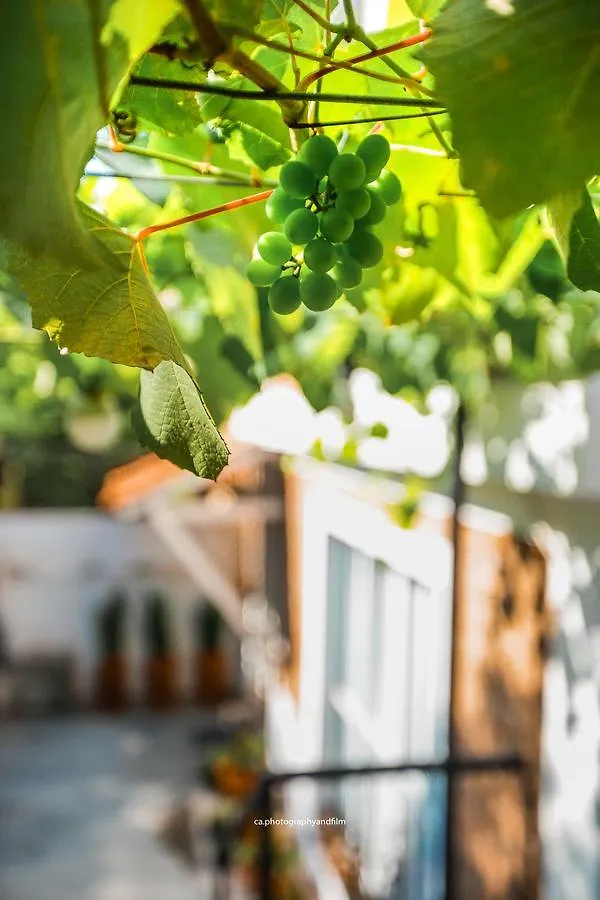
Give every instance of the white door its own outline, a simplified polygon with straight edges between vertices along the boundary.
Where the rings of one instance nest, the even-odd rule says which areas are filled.
[[[306,484],[302,511],[304,535],[303,554],[307,567],[303,573],[303,649],[301,698],[310,732],[320,738],[320,764],[341,765],[435,760],[445,757],[448,710],[448,682],[450,643],[451,555],[449,542],[440,536],[397,528],[383,509],[341,491]],[[322,803],[337,806],[362,854],[364,887],[376,896],[388,896],[398,875],[394,896],[409,900],[437,900],[443,873],[443,807],[445,787],[441,776],[394,775],[342,780],[323,788]]]

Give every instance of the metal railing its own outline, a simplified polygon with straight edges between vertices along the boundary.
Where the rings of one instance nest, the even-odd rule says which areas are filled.
[[[520,778],[526,822],[526,834],[530,835],[536,827],[537,813],[529,801],[527,789],[527,762],[516,753],[495,756],[464,758],[449,758],[439,761],[401,762],[383,765],[334,766],[317,769],[271,772],[265,772],[251,801],[246,808],[245,813],[269,821],[273,819],[273,788],[298,779],[317,781],[343,780],[397,774],[420,773],[426,775],[440,774],[447,777],[449,785],[462,776],[482,775],[488,773],[513,773]],[[259,900],[273,900],[272,882],[273,856],[270,827],[260,828],[259,861]],[[219,885],[224,886],[224,876],[230,869],[230,852],[233,834],[222,830],[216,837],[218,844],[217,860],[220,873]],[[454,885],[448,882],[448,874],[446,870],[445,891],[445,900],[455,900]],[[524,878],[523,900],[529,900],[533,895]],[[226,900],[228,894],[220,889],[215,894],[215,900]],[[525,841],[523,871],[527,873],[527,841]],[[449,826],[449,817],[446,816],[446,830]]]

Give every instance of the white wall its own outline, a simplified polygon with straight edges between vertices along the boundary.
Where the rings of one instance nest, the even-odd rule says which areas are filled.
[[[9,646],[14,655],[59,650],[72,652],[77,663],[79,689],[84,699],[89,696],[97,657],[94,614],[112,589],[121,588],[129,598],[128,641],[134,694],[140,694],[143,653],[140,632],[144,598],[150,590],[157,589],[171,601],[171,621],[176,648],[182,660],[182,685],[185,693],[191,685],[191,658],[194,639],[191,618],[199,598],[197,590],[147,525],[120,522],[94,510],[0,512],[0,615],[5,625]]]

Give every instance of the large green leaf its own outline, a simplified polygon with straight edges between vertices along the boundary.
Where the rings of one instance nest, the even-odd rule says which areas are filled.
[[[174,360],[185,366],[184,357],[167,318],[147,278],[140,261],[138,247],[126,233],[112,226],[109,221],[87,207],[81,206],[81,222],[94,251],[83,254],[71,254],[66,258],[43,253],[32,254],[20,245],[7,242],[8,269],[17,279],[27,295],[33,312],[33,327],[45,330],[59,345],[71,351],[104,358],[116,363],[151,369],[163,359]]]
[[[0,144],[0,232],[36,252],[78,245],[83,241],[74,197],[81,172],[91,153],[96,130],[107,119],[109,101],[128,63],[124,42],[116,38],[107,49],[100,44],[100,31],[110,8],[110,0],[59,2],[47,0],[21,0],[2,4],[0,35],[0,75],[3,86],[2,115],[5,126]]]
[[[133,423],[140,442],[146,447],[161,456],[165,456],[177,465],[203,477],[215,479],[227,463],[229,451],[218,432],[195,383],[185,369],[170,361],[163,361],[152,372],[142,371],[141,375],[139,403],[133,414]]]
[[[422,55],[436,79],[436,91],[451,113],[455,145],[461,156],[464,183],[477,191],[487,209],[500,218],[580,186],[600,169],[600,4],[582,0],[516,0],[484,3],[480,0],[454,0],[437,19],[433,36]]]
[[[138,50],[159,33],[172,16],[174,4],[162,0],[144,15],[144,32],[134,34],[137,20],[123,16],[124,10],[142,7],[131,0],[120,0],[113,6],[109,0],[25,0],[3,5],[0,33],[0,72],[4,86],[3,117],[7,125],[0,149],[0,233],[6,245],[7,272],[16,278],[31,302],[34,326],[43,329],[65,349],[147,369],[165,365],[156,381],[144,381],[142,409],[147,411],[148,434],[154,434],[154,424],[162,418],[166,427],[156,435],[156,451],[199,473],[214,476],[227,461],[221,439],[199,396],[194,380],[185,372],[186,360],[142,266],[137,245],[123,232],[75,199],[81,171],[92,152],[96,131],[108,119],[110,101]],[[186,403],[178,403],[165,375],[175,377]],[[107,31],[103,31],[112,6],[113,15]]]
[[[591,290],[600,292],[600,224],[596,215],[589,193],[585,191],[582,204],[572,218],[569,236],[569,250],[567,272],[569,278],[576,286],[585,291]]]

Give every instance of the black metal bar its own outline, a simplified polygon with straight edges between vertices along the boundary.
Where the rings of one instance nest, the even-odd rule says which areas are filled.
[[[465,436],[466,411],[463,402],[459,399],[455,427],[455,440],[453,498],[454,502],[451,539],[453,548],[451,614],[450,687],[448,721],[448,757],[453,758],[457,751],[457,738],[455,724],[455,713],[459,651],[457,638],[459,629],[459,587],[461,552],[461,539],[460,516],[465,497],[465,484],[461,473]],[[445,854],[445,900],[454,900],[456,883],[455,866],[453,814],[456,802],[456,784],[453,774],[449,770],[446,797]]]
[[[260,806],[263,823],[260,832],[259,855],[259,894],[260,900],[271,900],[272,870],[271,826],[270,822],[272,815],[272,800],[271,795],[272,779],[268,776],[262,779],[260,790]]]
[[[494,756],[466,758],[449,758],[437,761],[414,761],[381,765],[359,765],[348,767],[331,767],[309,770],[296,770],[284,772],[268,772],[263,775],[263,781],[273,785],[302,778],[317,780],[366,776],[381,774],[399,774],[413,772],[421,772],[425,774],[443,773],[464,774],[462,773],[475,774],[496,771],[521,771],[527,763],[519,754],[503,754]]]
[[[272,866],[271,825],[273,806],[271,792],[276,785],[299,779],[310,779],[318,781],[389,774],[398,774],[416,772],[427,774],[446,773],[450,783],[454,775],[467,773],[475,775],[483,773],[510,771],[523,774],[527,764],[525,759],[516,753],[491,756],[466,758],[448,758],[437,761],[420,761],[400,762],[384,765],[359,765],[350,767],[334,766],[318,769],[263,773],[258,789],[248,807],[253,816],[262,819],[259,847],[259,900],[271,900],[272,892]]]

